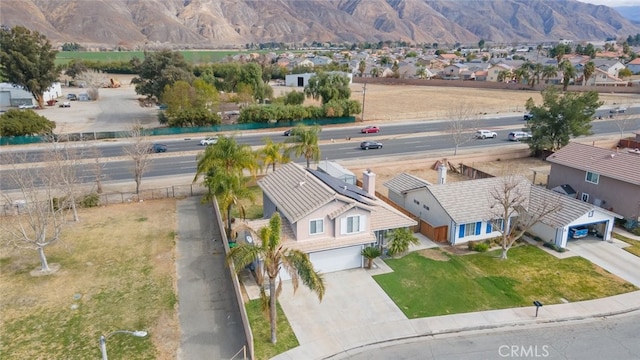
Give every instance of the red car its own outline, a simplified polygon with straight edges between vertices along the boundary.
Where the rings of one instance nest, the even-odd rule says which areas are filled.
[[[362,129],[361,128],[361,133],[378,133],[380,130],[380,128],[376,126],[368,126]]]

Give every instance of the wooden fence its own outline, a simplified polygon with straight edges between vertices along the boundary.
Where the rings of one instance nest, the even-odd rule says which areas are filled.
[[[448,242],[448,226],[442,226],[434,227],[430,224],[424,220],[420,219],[419,224],[420,233],[424,235],[435,242],[439,242],[443,243]]]

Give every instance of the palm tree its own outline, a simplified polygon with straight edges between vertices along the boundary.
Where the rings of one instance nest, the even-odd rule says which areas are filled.
[[[415,74],[418,78],[423,79],[427,76],[426,68],[421,66],[422,67],[418,67]]]
[[[524,80],[528,80],[528,69],[525,68],[521,66],[514,71],[514,77],[517,83],[520,83],[526,81]]]
[[[366,267],[367,269],[371,269],[373,262],[374,259],[380,256],[381,256],[381,252],[379,248],[374,246],[368,246],[361,251],[361,255],[367,259],[367,263]]]
[[[542,73],[544,68],[542,64],[538,63],[537,63],[532,66],[531,71],[532,69],[532,76],[531,87],[533,88],[536,84],[540,84]]]
[[[303,156],[305,157],[307,164],[307,168],[310,168],[310,160],[318,161],[320,157],[320,149],[318,143],[321,130],[320,126],[316,125],[309,127],[299,125],[292,131],[292,142],[295,142],[288,150],[293,152],[296,157]]]
[[[548,65],[544,67],[542,71],[542,78],[545,79],[545,84],[549,84],[548,83],[550,79],[555,77],[558,75],[558,71],[556,67],[552,65]]]
[[[360,77],[363,77],[364,72],[366,69],[366,62],[363,60],[361,60],[358,65],[358,70],[360,74]]]
[[[211,170],[218,168],[226,172],[230,172],[241,175],[246,169],[254,175],[257,169],[257,164],[256,155],[248,145],[241,145],[236,142],[235,138],[231,137],[219,137],[217,143],[206,147],[204,153],[197,155],[197,167],[194,182],[202,175],[210,175]]]
[[[503,82],[506,80],[511,78],[511,71],[509,70],[502,70],[498,72],[497,77],[497,81],[499,82]]]
[[[589,61],[584,65],[583,72],[583,86],[587,84],[588,81],[595,72],[595,65],[593,61]]]
[[[379,77],[381,75],[382,71],[381,69],[377,67],[373,67],[370,72],[370,73],[372,76],[373,77]]]
[[[399,228],[391,231],[391,238],[388,245],[388,255],[392,256],[406,252],[411,244],[418,245],[419,241],[412,233],[408,228]]]
[[[282,289],[282,282],[279,276],[281,270],[286,271],[291,277],[294,293],[297,288],[300,280],[307,288],[316,293],[321,302],[325,292],[325,284],[322,275],[315,270],[307,254],[297,250],[285,248],[281,241],[281,219],[279,213],[275,212],[270,219],[269,226],[260,229],[256,245],[241,244],[231,249],[227,257],[229,263],[233,262],[237,271],[252,263],[257,259],[261,260],[256,271],[260,287],[260,293],[264,309],[269,311],[271,334],[271,343],[277,343],[276,326],[277,315],[276,310],[276,300]],[[269,296],[267,297],[262,283],[265,276],[269,279]]]
[[[262,162],[267,168],[271,165],[274,172],[275,172],[277,163],[285,163],[289,161],[289,157],[286,153],[286,143],[276,143],[270,138],[265,138],[265,145],[260,151]]]
[[[248,199],[253,203],[255,199],[254,193],[246,186],[247,180],[245,176],[224,171],[220,168],[212,170],[212,175],[205,178],[204,184],[208,187],[209,191],[204,200],[211,200],[211,196],[215,196],[219,199],[220,206],[225,212],[225,219],[227,223],[226,233],[228,237],[231,233],[232,221],[231,213],[234,206],[238,206],[242,217],[244,218],[245,210],[239,200]]]
[[[568,61],[566,60],[562,62],[561,66],[563,73],[563,91],[567,91],[568,86],[571,79],[575,78],[576,74],[576,70],[575,67]]]

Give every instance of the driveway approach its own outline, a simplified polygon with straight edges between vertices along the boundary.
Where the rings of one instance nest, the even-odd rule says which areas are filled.
[[[615,275],[633,284],[640,288],[640,258],[624,250],[623,247],[628,246],[628,244],[614,238],[611,242],[593,239],[587,239],[583,240],[569,241],[567,248],[572,252],[583,258],[588,260]]]

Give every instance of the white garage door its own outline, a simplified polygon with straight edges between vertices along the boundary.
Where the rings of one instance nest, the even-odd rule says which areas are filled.
[[[309,254],[310,259],[314,266],[314,268],[322,273],[326,273],[361,267],[362,263],[362,257],[360,254],[362,247],[359,245],[350,247],[323,251]]]

